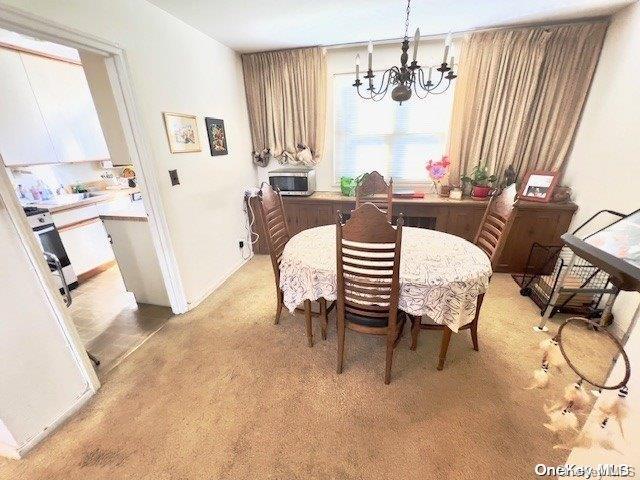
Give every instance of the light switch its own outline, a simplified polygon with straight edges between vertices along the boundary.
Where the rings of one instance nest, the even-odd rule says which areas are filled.
[[[179,185],[180,183],[177,171],[176,169],[172,170],[169,170],[169,172],[171,183],[172,186]]]

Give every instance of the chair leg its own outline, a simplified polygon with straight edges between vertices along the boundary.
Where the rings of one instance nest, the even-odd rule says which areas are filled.
[[[419,316],[410,316],[412,324],[411,332],[412,340],[410,349],[414,351],[417,349],[417,343],[420,331],[421,317]]]
[[[436,370],[442,370],[444,365],[451,336],[452,331],[449,327],[445,326],[443,330],[441,345],[438,365]]]
[[[278,287],[277,294],[277,307],[275,319],[274,324],[278,325],[280,319],[283,306],[283,292]]]
[[[477,320],[472,323],[470,329],[473,346],[474,351],[479,351],[478,339],[477,334],[477,328],[478,324]]]
[[[325,298],[320,298],[319,301],[320,309],[321,325],[321,329],[322,339],[325,340],[327,339],[328,322],[327,307],[327,303]]]
[[[306,329],[306,333],[308,340],[308,346],[312,348],[313,344],[312,318],[311,302],[310,300],[304,300],[305,317]]]
[[[337,315],[337,333],[338,339],[337,362],[337,373],[341,375],[343,368],[344,355],[345,337],[345,322],[344,318],[340,318],[340,315]]]
[[[384,382],[386,385],[390,384],[391,376],[391,372],[393,356],[394,344],[393,337],[390,335],[387,340],[386,356],[385,369],[385,373]]]
[[[484,298],[484,294],[478,295],[477,301],[475,317],[472,323],[470,328],[473,346],[474,350],[479,351],[477,332],[480,311]]]

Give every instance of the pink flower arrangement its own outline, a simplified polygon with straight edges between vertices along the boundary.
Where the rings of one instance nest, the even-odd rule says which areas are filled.
[[[428,173],[430,178],[435,184],[437,189],[441,182],[447,175],[449,171],[449,167],[450,163],[448,155],[443,155],[440,161],[434,162],[433,160],[429,160],[426,165],[426,169]]]

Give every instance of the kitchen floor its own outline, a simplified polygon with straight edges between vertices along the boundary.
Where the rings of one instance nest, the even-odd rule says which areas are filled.
[[[83,343],[88,351],[100,360],[100,364],[97,368],[98,377],[102,377],[130,353],[140,346],[144,341],[161,328],[172,315],[171,310],[167,307],[145,304],[137,304],[133,294],[126,291],[118,266],[114,266],[81,284],[73,293],[73,301],[70,309],[72,317]]]

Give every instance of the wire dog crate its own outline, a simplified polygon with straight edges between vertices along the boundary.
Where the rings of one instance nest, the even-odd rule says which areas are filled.
[[[611,310],[619,289],[611,283],[609,274],[577,255],[569,247],[542,245],[535,243],[531,247],[524,273],[512,276],[521,288],[521,295],[530,297],[541,310],[542,321],[535,329],[539,331],[547,331],[546,321],[557,313],[577,314],[592,319],[600,319],[600,326],[607,326],[613,321]],[[603,210],[593,216],[574,231],[574,235],[602,213],[609,213],[619,218],[625,215],[613,211]]]

